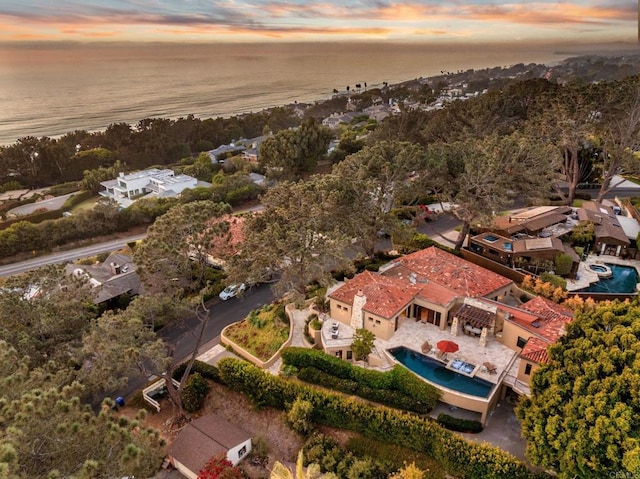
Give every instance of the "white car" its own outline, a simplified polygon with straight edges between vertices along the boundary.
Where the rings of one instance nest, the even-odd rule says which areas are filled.
[[[225,301],[234,297],[240,293],[244,292],[246,288],[245,283],[231,285],[225,288],[219,295],[220,299]]]

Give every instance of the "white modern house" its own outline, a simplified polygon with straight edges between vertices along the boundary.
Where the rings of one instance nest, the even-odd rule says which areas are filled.
[[[113,180],[109,180],[101,183],[104,188],[99,194],[115,201],[123,208],[130,206],[136,199],[147,196],[164,197],[173,197],[179,195],[183,190],[198,186],[198,180],[190,176],[181,174],[176,176],[173,170],[153,168],[128,174],[120,173],[119,177]]]

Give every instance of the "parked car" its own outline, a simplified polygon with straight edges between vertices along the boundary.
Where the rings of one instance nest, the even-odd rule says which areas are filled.
[[[220,299],[225,300],[225,301],[234,297],[240,293],[244,292],[246,288],[245,283],[230,285],[223,290],[219,295]]]

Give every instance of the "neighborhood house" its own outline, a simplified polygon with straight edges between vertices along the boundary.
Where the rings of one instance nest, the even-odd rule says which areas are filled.
[[[325,321],[321,335],[324,352],[348,360],[354,360],[351,346],[354,330],[363,328],[377,336],[375,350],[368,358],[369,365],[383,368],[393,354],[386,354],[398,347],[410,348],[414,357],[421,351],[435,368],[452,370],[485,384],[491,391],[478,398],[464,389],[457,390],[448,387],[447,383],[425,378],[442,392],[442,402],[481,413],[483,423],[488,414],[509,389],[518,394],[529,394],[529,379],[532,372],[549,360],[545,349],[563,334],[565,325],[573,318],[571,310],[539,297],[523,302],[513,294],[516,288],[512,281],[436,247],[432,247],[397,259],[380,269],[378,273],[362,272],[328,293],[330,321]],[[455,341],[454,351],[441,350],[434,346]]]
[[[199,185],[198,180],[190,176],[181,174],[176,176],[173,170],[153,168],[128,174],[120,173],[117,179],[105,181],[100,183],[104,188],[99,194],[115,201],[123,208],[130,206],[135,200],[144,197],[174,197],[179,195],[183,191],[188,188],[194,188]]]
[[[235,466],[251,452],[252,444],[251,437],[248,433],[238,426],[217,415],[213,414],[201,417],[187,424],[171,444],[168,449],[169,462],[185,477],[191,479],[197,479],[199,472],[203,469],[207,462],[215,456],[222,454]]]

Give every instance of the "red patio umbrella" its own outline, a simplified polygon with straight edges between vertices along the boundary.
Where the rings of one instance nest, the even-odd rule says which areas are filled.
[[[452,341],[448,340],[442,340],[437,343],[437,348],[441,351],[445,353],[452,353],[457,352],[459,348],[458,344]]]

